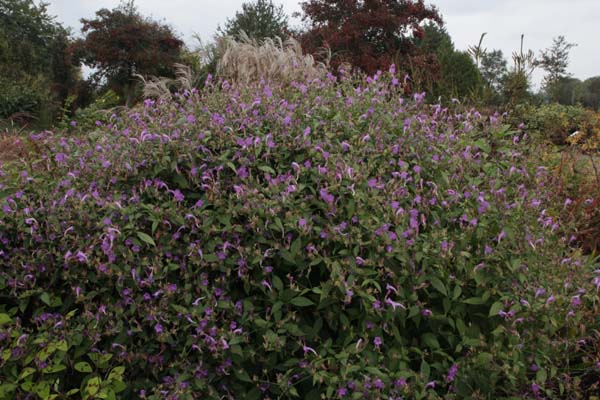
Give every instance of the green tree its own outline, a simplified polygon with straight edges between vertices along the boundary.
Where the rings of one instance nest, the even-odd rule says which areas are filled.
[[[84,38],[78,41],[76,46],[78,58],[82,60],[85,64],[97,69],[96,76],[100,78],[106,78],[110,86],[125,99],[128,106],[132,104],[137,84],[136,75],[173,76],[173,64],[179,61],[183,43],[168,25],[152,20],[141,15],[132,1],[122,4],[112,10],[104,9],[97,11],[95,19],[82,19]]]
[[[481,77],[476,65],[468,53],[456,50],[449,34],[445,28],[433,23],[427,23],[424,27],[424,33],[422,39],[416,39],[417,46],[425,53],[434,54],[440,66],[440,79],[433,81],[428,89],[432,97],[437,97],[441,96],[447,99],[451,97],[462,98],[468,97],[474,94],[479,88],[481,84]]]
[[[552,100],[564,105],[575,105],[582,102],[585,90],[584,84],[579,79],[567,76],[564,76],[557,79],[552,85]]]
[[[239,40],[243,31],[249,38],[261,41],[265,39],[278,37],[283,38],[289,34],[288,19],[281,5],[277,6],[270,0],[256,0],[252,2],[243,3],[241,11],[238,11],[233,19],[228,19],[223,28],[219,27],[218,32],[220,36],[232,36]]]
[[[508,72],[507,62],[502,51],[497,49],[483,53],[480,62],[480,70],[482,78],[487,86],[488,86],[496,92],[500,92],[501,88],[502,82]]]
[[[581,102],[582,100],[583,105],[596,111],[600,111],[600,76],[596,76],[588,79],[583,82],[583,92]]]
[[[42,109],[47,119],[51,119],[53,109],[58,109],[60,104],[76,84],[78,77],[78,69],[71,64],[69,32],[58,23],[48,13],[46,2],[37,4],[30,0],[0,0],[0,117],[4,118],[19,112],[33,113],[40,117]]]
[[[539,58],[536,62],[539,67],[546,71],[546,75],[542,83],[542,88],[545,90],[552,101],[559,101],[562,79],[570,76],[567,71],[569,60],[569,56],[570,50],[577,44],[567,42],[564,36],[559,36],[553,39],[553,43],[551,47],[541,51]]]

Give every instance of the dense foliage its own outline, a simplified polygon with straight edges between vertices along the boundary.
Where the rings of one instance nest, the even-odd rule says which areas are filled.
[[[600,150],[600,113],[594,112],[579,106],[570,106],[558,104],[547,104],[537,107],[530,107],[523,114],[523,119],[530,131],[537,137],[551,142],[558,145],[564,145],[568,143],[581,145],[579,150],[596,152]]]
[[[373,0],[369,1],[349,0],[311,0],[302,2],[303,20],[308,23],[308,30],[303,35],[303,45],[309,52],[316,54],[324,45],[332,51],[332,64],[334,68],[345,63],[371,74],[375,73],[378,69],[387,69],[394,61],[400,69],[406,72],[419,70],[424,82],[436,69],[437,64],[431,54],[423,54],[417,51],[413,38],[423,38],[423,22],[431,21],[441,24],[442,20],[435,7],[426,5],[423,0]]]
[[[0,118],[6,118],[18,113],[26,113],[38,117],[43,106],[46,113],[52,113],[55,103],[60,103],[68,94],[74,85],[77,75],[77,70],[71,63],[68,32],[48,14],[47,5],[43,3],[37,4],[31,0],[0,0]]]
[[[552,100],[560,104],[573,106],[580,105],[595,111],[600,111],[600,77],[592,77],[584,81],[568,76],[563,76],[552,82],[551,86],[546,88],[546,96],[548,100]]]
[[[172,75],[173,64],[178,61],[183,44],[168,25],[147,18],[141,15],[132,2],[122,4],[113,10],[103,9],[96,12],[96,19],[82,19],[84,38],[77,41],[74,46],[78,58],[91,67],[96,68],[98,77],[106,78],[117,93],[123,97],[128,105],[132,104],[135,87],[134,74],[146,75],[168,76]]]
[[[428,95],[435,99],[441,96],[446,102],[452,98],[463,99],[472,98],[478,96],[482,86],[482,78],[478,68],[471,56],[466,52],[458,51],[455,47],[450,36],[444,27],[441,27],[433,23],[427,23],[424,28],[424,34],[423,38],[417,41],[417,46],[426,54],[434,54],[440,66],[439,78],[433,81],[426,87]]]
[[[242,10],[237,12],[234,18],[228,19],[223,28],[219,28],[220,35],[230,36],[239,41],[245,35],[251,39],[261,42],[266,39],[273,39],[278,38],[285,39],[289,34],[288,19],[281,5],[277,6],[270,0],[253,0],[255,1],[242,3]]]
[[[553,43],[551,47],[542,51],[536,63],[547,73],[543,80],[542,85],[553,101],[558,101],[555,86],[560,80],[569,76],[567,72],[569,61],[569,54],[571,49],[576,46],[576,44],[567,42],[564,36],[560,36],[553,39]]]
[[[143,106],[99,124],[95,132],[65,137],[47,132],[31,137],[47,149],[28,164],[5,164],[0,172],[0,398],[52,397],[182,399],[203,398],[427,398],[578,397],[596,394],[600,367],[597,308],[600,270],[568,247],[571,238],[557,216],[569,203],[555,202],[545,168],[530,164],[524,156],[526,136],[503,125],[501,116],[426,104],[422,93],[406,99],[394,72],[336,83],[335,76],[283,86],[265,82],[238,88],[225,82],[163,103],[146,100]]]

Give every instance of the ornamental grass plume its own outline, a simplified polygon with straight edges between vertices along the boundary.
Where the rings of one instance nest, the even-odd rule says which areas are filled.
[[[217,67],[217,74],[223,78],[240,83],[256,82],[262,79],[280,82],[286,82],[315,79],[326,75],[328,71],[326,63],[316,62],[311,55],[303,54],[300,43],[291,37],[284,41],[280,38],[273,39],[269,38],[260,43],[243,33],[239,42],[231,37],[225,37],[220,44],[225,49]]]

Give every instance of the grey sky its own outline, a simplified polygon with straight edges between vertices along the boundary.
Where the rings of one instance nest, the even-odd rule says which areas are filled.
[[[570,72],[576,77],[582,79],[600,75],[600,0],[434,0],[428,2],[436,5],[443,16],[447,27],[457,47],[464,50],[470,45],[477,43],[482,32],[488,32],[483,46],[489,49],[502,49],[508,59],[519,47],[521,33],[525,34],[525,49],[530,48],[537,52],[551,45],[553,36],[564,35],[568,41],[579,44],[571,52]],[[244,0],[137,0],[136,3],[142,13],[170,23],[189,45],[193,45],[192,34],[197,33],[206,41],[210,40],[217,27],[240,8]],[[79,33],[80,26],[79,19],[83,17],[92,17],[95,11],[103,7],[111,8],[118,4],[120,0],[49,0],[50,12],[66,25],[72,27],[74,32]],[[297,0],[274,0],[284,5],[287,14],[301,10]],[[539,83],[542,73],[538,71],[534,76],[534,81]]]

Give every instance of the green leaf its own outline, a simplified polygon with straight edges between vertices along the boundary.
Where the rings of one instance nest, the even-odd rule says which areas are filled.
[[[490,308],[489,312],[489,316],[493,316],[498,315],[498,314],[502,309],[503,311],[504,306],[502,302],[495,302]]]
[[[424,344],[430,348],[435,350],[440,348],[440,344],[435,335],[431,333],[426,333],[422,335],[422,340]]]
[[[113,368],[108,377],[107,380],[113,380],[122,381],[125,368],[124,366],[118,366],[114,368]]]
[[[438,291],[444,295],[447,296],[447,290],[445,286],[442,281],[438,278],[436,277],[432,277],[430,280],[432,286]]]
[[[239,370],[234,370],[234,373],[237,379],[241,381],[251,383],[253,382],[251,378],[247,372],[245,370],[241,369]]]
[[[420,371],[426,381],[429,379],[430,373],[430,367],[428,363],[424,360],[423,360],[420,367]]]
[[[85,362],[79,362],[75,364],[74,369],[79,372],[85,373],[89,373],[92,372],[92,368],[89,363]]]
[[[313,306],[315,303],[305,297],[300,296],[295,298],[290,301],[291,304],[296,306],[301,307]]]
[[[21,372],[19,376],[19,380],[21,380],[35,373],[37,371],[33,368],[29,367],[28,368],[24,368]]]
[[[257,388],[252,388],[254,389],[250,390],[246,396],[246,399],[249,400],[257,400],[261,397],[261,393],[259,389]]]
[[[282,281],[279,277],[275,275],[272,280],[273,284],[273,287],[279,292],[281,292],[282,291],[284,286]]]
[[[157,246],[156,245],[153,239],[147,234],[143,232],[137,232],[137,235],[140,240],[144,242],[153,246]]]
[[[100,377],[94,377],[89,380],[88,381],[84,391],[88,394],[92,396],[96,395],[100,389],[101,379]]]
[[[67,368],[65,365],[61,364],[56,364],[46,367],[43,371],[43,373],[50,374],[62,371],[66,369]]]
[[[49,306],[51,305],[51,302],[49,294],[46,292],[45,292],[41,294],[40,299],[42,302]]]
[[[12,322],[12,320],[9,315],[4,313],[0,313],[0,326],[10,322]]]
[[[295,257],[299,255],[300,253],[301,248],[302,244],[302,241],[300,237],[298,237],[298,238],[294,240],[290,249],[291,254]]]
[[[302,331],[297,324],[291,323],[287,323],[289,324],[285,324],[284,327],[288,332],[295,336],[304,336],[305,334],[306,333]]]
[[[62,351],[67,352],[69,347],[67,341],[63,339],[63,340],[60,341],[56,343],[56,349]]]
[[[274,169],[266,165],[262,165],[264,166],[259,166],[258,169],[264,172],[269,173],[274,175],[276,173]]]
[[[471,298],[464,300],[463,303],[474,305],[480,305],[485,303],[485,300],[479,297],[471,297]]]
[[[542,368],[543,369],[539,369],[536,374],[536,381],[541,384],[545,384],[547,380],[547,374],[546,370]]]

